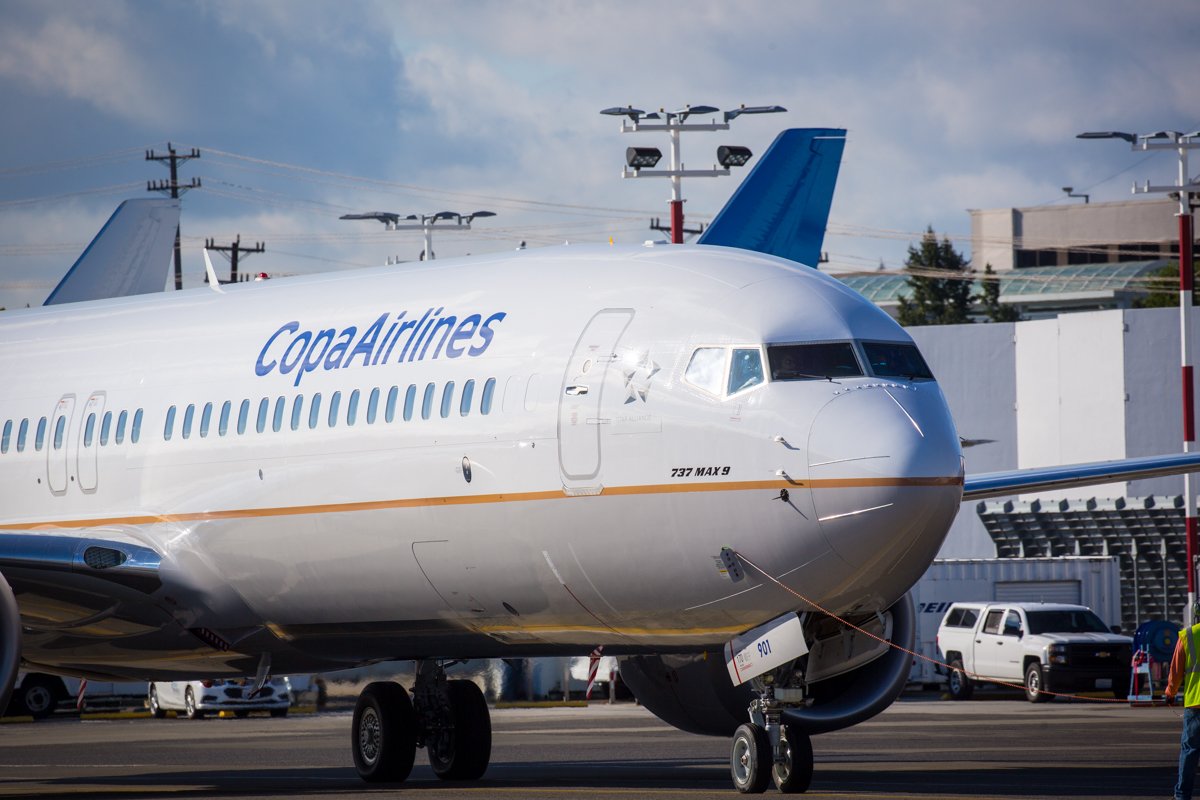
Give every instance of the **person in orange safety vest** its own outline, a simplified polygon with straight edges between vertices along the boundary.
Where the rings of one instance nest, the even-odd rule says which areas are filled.
[[[1174,794],[1175,800],[1191,800],[1194,786],[1197,766],[1200,761],[1200,651],[1196,648],[1200,640],[1200,623],[1179,631],[1177,644],[1172,658],[1164,701],[1169,705],[1174,705],[1181,690],[1183,694],[1184,711],[1177,783]]]

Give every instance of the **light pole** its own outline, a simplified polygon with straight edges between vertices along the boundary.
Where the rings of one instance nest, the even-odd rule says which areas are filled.
[[[429,215],[420,215],[412,214],[402,217],[398,213],[386,212],[369,212],[358,214],[346,214],[339,218],[343,220],[353,220],[372,219],[382,222],[388,231],[421,230],[424,235],[424,247],[419,260],[434,260],[435,256],[432,247],[432,233],[434,224],[440,220],[454,220],[457,227],[461,229],[470,230],[472,221],[477,218],[496,216],[492,211],[478,211],[468,214],[462,214],[455,212],[444,211]]]
[[[1153,186],[1148,181],[1141,187],[1134,183],[1133,193],[1177,193],[1179,205],[1177,213],[1179,236],[1181,370],[1184,452],[1190,452],[1195,444],[1194,398],[1190,340],[1193,284],[1193,222],[1190,204],[1190,192],[1200,192],[1200,184],[1188,178],[1188,150],[1200,148],[1200,131],[1184,134],[1174,131],[1159,131],[1148,134],[1134,134],[1117,131],[1087,132],[1077,135],[1082,139],[1119,139],[1129,142],[1133,151],[1174,150],[1178,158],[1178,177],[1175,185]],[[1197,577],[1197,520],[1191,473],[1184,473],[1185,527],[1188,597],[1184,620],[1189,627],[1196,623],[1195,612]]]
[[[729,130],[731,121],[742,114],[779,113],[787,110],[781,106],[743,106],[723,112],[712,106],[686,106],[680,111],[667,112],[663,109],[649,114],[631,106],[606,108],[599,113],[606,115],[628,117],[631,122],[622,119],[620,131],[626,133],[654,131],[667,132],[670,138],[670,168],[665,170],[652,169],[663,156],[659,148],[631,147],[626,150],[626,166],[622,170],[622,178],[666,177],[671,179],[672,193],[670,202],[671,242],[677,244],[683,242],[683,200],[680,183],[683,177],[715,177],[729,175],[731,167],[744,166],[752,156],[750,149],[739,146],[723,146],[718,149],[717,157],[720,167],[698,170],[685,170],[680,153],[680,135],[684,132],[709,132]],[[695,115],[708,115],[723,113],[723,122],[687,123],[689,117]],[[664,120],[659,122],[646,123],[642,120]]]

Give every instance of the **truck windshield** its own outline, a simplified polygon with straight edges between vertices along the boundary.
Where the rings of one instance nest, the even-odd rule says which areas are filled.
[[[1101,620],[1091,610],[1061,610],[1027,611],[1027,617],[1031,633],[1035,634],[1050,633],[1082,633],[1087,632],[1106,633],[1110,632]]]

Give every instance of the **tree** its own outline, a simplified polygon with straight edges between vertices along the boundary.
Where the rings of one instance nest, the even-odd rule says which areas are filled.
[[[899,323],[906,326],[967,323],[971,321],[968,315],[972,283],[969,277],[968,260],[955,250],[947,237],[939,241],[930,226],[918,246],[909,246],[905,267],[910,273],[906,284],[911,288],[911,298],[903,295],[899,299]],[[946,277],[938,277],[938,273],[945,273]]]
[[[1137,308],[1179,307],[1179,270],[1178,261],[1171,261],[1165,266],[1149,274],[1147,283],[1148,291],[1145,295],[1134,300],[1132,305]],[[1193,291],[1193,305],[1197,305],[1197,297]]]
[[[982,291],[973,298],[979,302],[983,311],[989,322],[1011,322],[1020,320],[1020,313],[1014,306],[1001,303],[999,299],[1000,293],[1000,282],[989,262],[985,267],[984,275],[981,280],[982,284]]]

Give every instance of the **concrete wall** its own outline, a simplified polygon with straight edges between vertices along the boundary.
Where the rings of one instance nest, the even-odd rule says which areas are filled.
[[[917,327],[909,330],[942,386],[961,437],[996,441],[963,449],[968,474],[1180,452],[1182,436],[1180,400],[1178,311],[1174,309],[1132,309],[1065,314],[1056,318],[1015,323]],[[994,548],[975,512],[974,503],[965,503],[938,557],[947,558],[993,557]],[[1183,479],[1174,477],[1028,495],[1053,499],[1181,494]],[[1193,335],[1192,351],[1200,359],[1200,323]]]

